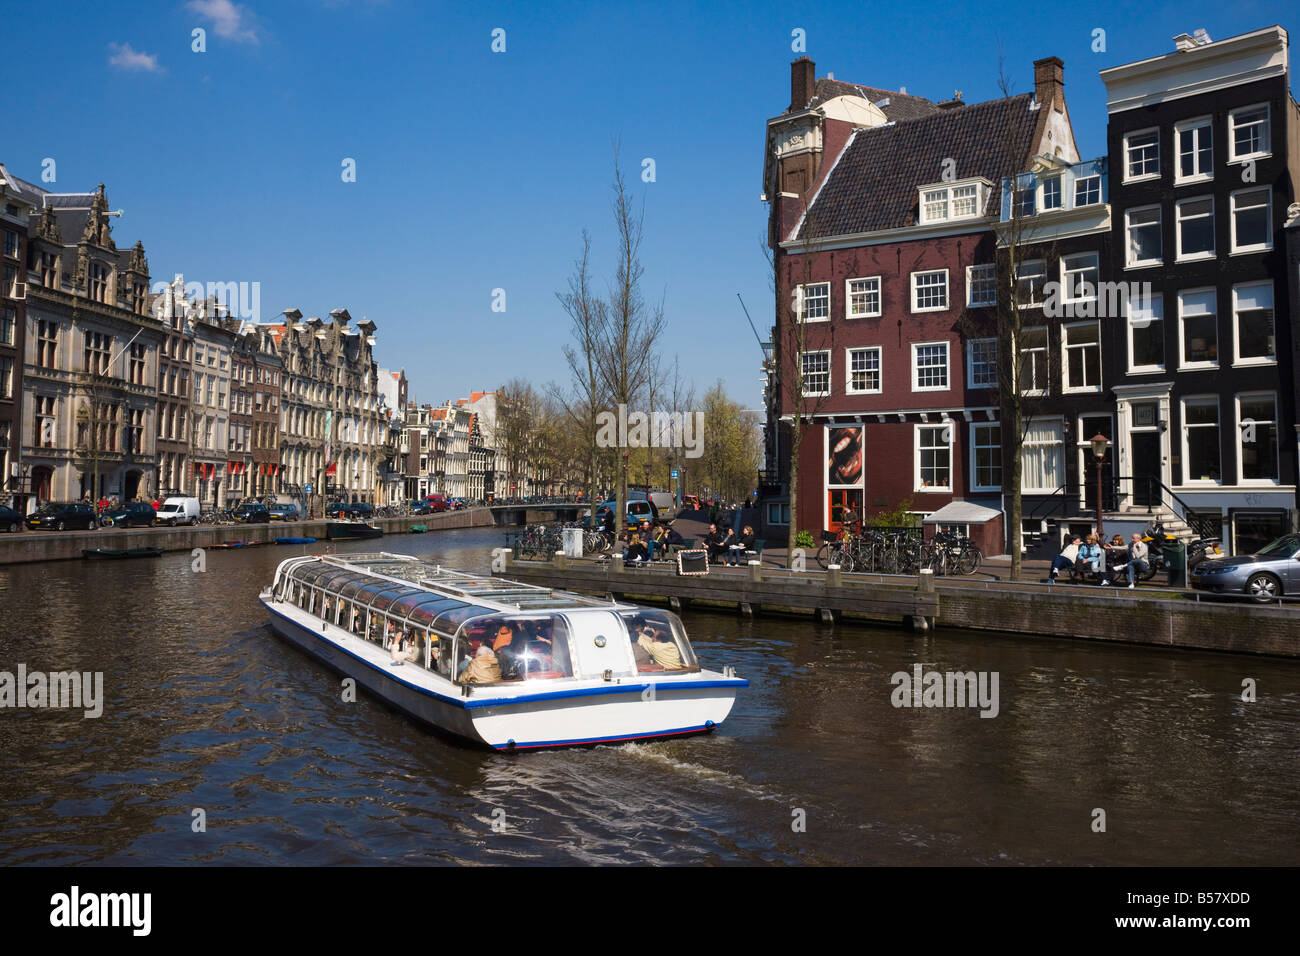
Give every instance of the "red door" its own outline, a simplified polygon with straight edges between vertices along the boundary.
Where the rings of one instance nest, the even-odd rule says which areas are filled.
[[[862,514],[862,507],[863,493],[861,489],[842,489],[828,491],[828,531],[838,534],[842,527],[844,510],[851,507],[860,521]]]

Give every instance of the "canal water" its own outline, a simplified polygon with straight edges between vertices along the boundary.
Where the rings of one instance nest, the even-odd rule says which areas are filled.
[[[638,863],[987,864],[1295,864],[1300,846],[1300,663],[955,631],[921,636],[887,628],[825,627],[806,620],[689,611],[683,616],[703,664],[733,666],[752,682],[721,729],[710,737],[508,756],[449,743],[368,698],[342,703],[339,677],[270,635],[256,597],[280,560],[309,549],[299,546],[206,552],[206,572],[194,573],[188,554],[131,562],[69,562],[0,569],[0,671],[103,671],[105,702],[97,720],[76,711],[0,709],[0,864]],[[984,719],[976,708],[894,707],[892,674],[923,669],[997,673],[999,713]],[[384,538],[383,547],[481,571],[502,533],[481,529]],[[1246,679],[1255,681],[1256,702],[1241,699]],[[369,551],[372,541],[337,548]]]

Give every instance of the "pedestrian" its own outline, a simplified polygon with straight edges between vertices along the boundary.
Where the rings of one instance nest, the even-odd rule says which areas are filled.
[[[1132,535],[1132,542],[1129,548],[1127,569],[1129,582],[1128,588],[1132,590],[1135,586],[1137,574],[1146,572],[1149,568],[1148,561],[1149,551],[1140,534],[1135,531]]]
[[[1049,574],[1048,583],[1053,584],[1059,572],[1074,567],[1077,559],[1081,544],[1081,538],[1077,535],[1073,535],[1054,559]]]

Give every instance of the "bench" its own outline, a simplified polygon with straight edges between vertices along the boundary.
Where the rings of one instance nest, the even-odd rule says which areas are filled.
[[[745,559],[757,559],[761,560],[761,555],[765,545],[765,539],[755,539],[754,544],[752,548],[744,552]]]

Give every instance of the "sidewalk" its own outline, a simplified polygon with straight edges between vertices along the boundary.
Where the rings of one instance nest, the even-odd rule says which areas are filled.
[[[1010,579],[1011,555],[984,556],[979,572],[966,579],[1006,581]],[[687,512],[681,517],[673,520],[672,527],[685,538],[702,539],[708,530],[707,517],[701,512]],[[782,568],[787,567],[787,555],[786,540],[767,538],[762,555],[763,567]],[[1051,566],[1051,560],[1022,560],[1022,569],[1018,580],[1022,582],[1041,583],[1045,582]],[[820,543],[808,551],[805,558],[811,565],[810,570],[818,570],[814,558]],[[719,520],[724,520],[721,514]]]

